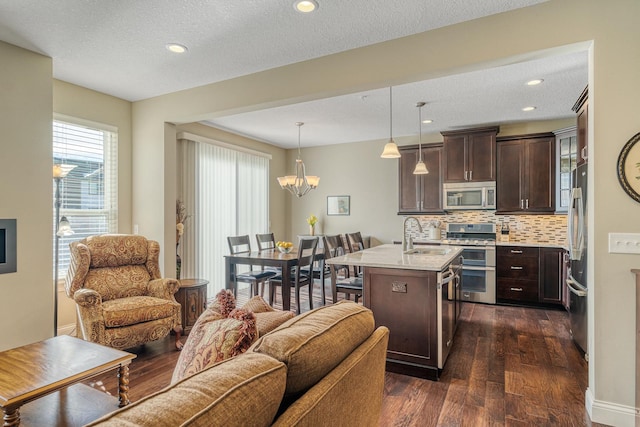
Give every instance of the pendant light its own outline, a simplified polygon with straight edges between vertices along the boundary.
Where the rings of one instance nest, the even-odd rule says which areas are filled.
[[[423,174],[428,174],[429,172],[422,158],[421,145],[421,124],[422,126],[421,112],[422,108],[425,104],[425,102],[419,102],[415,105],[418,107],[419,115],[419,159],[412,174],[420,175]]]
[[[383,158],[397,158],[401,157],[398,147],[394,141],[392,135],[392,87],[389,87],[390,101],[390,137],[389,141],[385,145],[383,151],[380,157]]]
[[[296,160],[296,175],[291,175],[277,178],[281,188],[289,191],[294,195],[299,198],[303,196],[313,189],[317,188],[320,178],[317,176],[306,176],[305,171],[305,166],[301,158],[300,139],[300,128],[305,124],[302,122],[296,122],[296,126],[298,126],[298,156]]]

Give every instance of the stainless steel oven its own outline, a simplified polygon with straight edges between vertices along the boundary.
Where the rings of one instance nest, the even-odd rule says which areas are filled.
[[[447,227],[447,237],[442,244],[452,244],[463,248],[461,298],[464,301],[478,302],[492,304],[496,303],[496,261],[495,238],[495,225],[490,223],[482,224],[471,224],[449,223]]]

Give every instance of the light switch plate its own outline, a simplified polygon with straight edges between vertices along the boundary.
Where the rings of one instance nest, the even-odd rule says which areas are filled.
[[[640,254],[640,234],[636,233],[609,233],[609,253],[619,253],[636,254]]]
[[[134,224],[133,229],[133,234],[137,235],[138,233],[139,235],[139,229],[138,224]]]

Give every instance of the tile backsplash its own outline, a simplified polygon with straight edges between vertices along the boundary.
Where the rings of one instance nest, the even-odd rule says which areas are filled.
[[[441,237],[445,237],[447,223],[495,223],[498,233],[503,223],[509,226],[511,242],[556,244],[565,245],[566,241],[567,215],[497,215],[492,211],[476,210],[478,211],[459,211],[445,215],[423,215],[417,216],[424,230],[431,224],[439,222]],[[414,221],[410,221],[407,225],[415,240],[425,235],[420,235]]]

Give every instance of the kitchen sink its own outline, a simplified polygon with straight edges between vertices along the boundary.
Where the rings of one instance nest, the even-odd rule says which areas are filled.
[[[449,254],[452,250],[449,248],[443,248],[439,247],[435,248],[427,247],[422,248],[416,248],[405,251],[404,254],[417,255],[431,255],[440,256]]]

